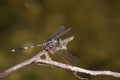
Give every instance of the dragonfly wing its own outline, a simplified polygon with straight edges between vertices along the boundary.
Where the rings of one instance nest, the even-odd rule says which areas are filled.
[[[58,35],[63,32],[65,28],[63,27],[65,26],[60,26],[57,30],[48,40],[48,41],[54,38]]]
[[[68,29],[62,32],[54,37],[56,39],[65,34],[71,30],[71,28],[68,28]]]
[[[79,61],[79,59],[74,56],[66,51],[64,50],[59,50],[56,52],[55,53],[63,58],[63,59],[71,61],[71,60],[78,63]]]

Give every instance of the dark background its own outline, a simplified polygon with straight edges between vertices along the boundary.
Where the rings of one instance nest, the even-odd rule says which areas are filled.
[[[113,71],[120,72],[120,0],[0,0],[0,72],[1,72],[33,56],[43,49],[43,47],[40,47],[23,51],[19,52],[15,52],[13,53],[12,54],[11,49],[30,45],[40,43],[42,43],[48,39],[56,30],[59,26],[63,25],[67,28],[71,27],[72,29],[70,32],[62,37],[63,39],[70,36],[74,35],[75,39],[68,44],[68,52],[69,52],[74,55],[81,60],[80,61],[79,63],[72,63],[73,65],[92,70],[109,70]],[[72,73],[72,72],[67,70],[55,68],[51,68],[42,66],[32,65],[30,65],[18,71],[11,74],[2,80],[79,80]],[[86,77],[92,80],[119,80],[119,79],[108,76],[93,76],[82,74],[78,74],[82,77]],[[56,55],[52,55],[53,60],[57,60],[63,62],[63,60],[57,56]]]

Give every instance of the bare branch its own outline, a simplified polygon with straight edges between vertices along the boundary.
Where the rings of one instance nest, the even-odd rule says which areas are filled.
[[[95,76],[100,75],[104,75],[116,77],[120,78],[120,73],[116,72],[108,71],[94,71],[81,68],[73,66],[67,64],[59,63],[61,62],[49,61],[43,60],[39,59],[41,60],[36,60],[36,63],[49,65],[50,66],[54,66],[60,68],[62,68],[76,72],[84,73],[87,74]]]
[[[11,73],[16,71],[28,65],[33,64],[38,64],[43,66],[47,66],[45,65],[52,67],[54,66],[55,67],[61,68],[73,71],[74,72],[78,72],[87,74],[95,76],[98,75],[104,75],[116,77],[120,78],[120,73],[109,71],[94,71],[81,68],[66,64],[54,61],[53,61],[49,59],[50,60],[46,59],[41,59],[40,57],[48,52],[44,50],[42,51],[35,56],[19,64],[14,66],[9,69],[4,71],[5,72],[0,73],[0,78],[1,78],[5,77]]]
[[[1,78],[5,77],[11,73],[16,71],[26,66],[31,64],[36,60],[40,58],[40,56],[41,56],[47,52],[44,50],[42,51],[35,56],[19,64],[14,66],[9,69],[5,70],[4,72],[0,73],[0,78]]]

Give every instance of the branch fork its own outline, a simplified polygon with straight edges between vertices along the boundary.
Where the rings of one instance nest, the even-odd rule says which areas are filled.
[[[72,72],[83,73],[95,76],[100,75],[112,76],[118,78],[120,78],[120,73],[119,72],[107,71],[95,71],[89,70],[82,68],[66,64],[58,62],[51,60],[50,56],[49,56],[47,51],[44,50],[38,53],[38,54],[31,58],[23,62],[8,69],[1,73],[0,74],[0,78],[4,78],[5,77],[11,73],[12,73],[28,65],[33,64],[39,65],[46,66],[54,67],[61,68],[72,71]],[[41,56],[44,55],[47,57],[44,59],[42,59]]]

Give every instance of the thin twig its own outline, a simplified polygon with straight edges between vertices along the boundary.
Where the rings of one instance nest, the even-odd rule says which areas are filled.
[[[34,61],[39,59],[40,57],[41,56],[47,52],[44,50],[42,51],[33,57],[21,63],[10,68],[1,73],[0,74],[0,78],[1,78],[5,77],[11,73],[12,73],[24,67],[33,63]]]
[[[87,74],[95,76],[100,75],[104,75],[116,77],[120,78],[120,73],[111,71],[96,71],[88,70],[83,68],[77,67],[70,65],[58,62],[54,61],[49,61],[43,60],[39,59],[41,60],[36,60],[36,63],[49,65],[50,66],[54,66],[60,68],[62,68],[76,72],[84,73]]]
[[[65,69],[70,70],[74,72],[78,72],[87,74],[95,76],[98,75],[104,75],[111,76],[115,77],[120,78],[120,73],[116,72],[108,71],[94,71],[81,68],[66,64],[54,61],[50,60],[42,59],[40,57],[48,52],[44,50],[42,51],[35,56],[19,64],[14,66],[9,69],[5,70],[4,72],[0,73],[0,78],[1,78],[5,77],[11,73],[16,71],[28,65],[33,64],[44,64],[41,66],[47,66],[45,65],[52,67],[56,67]]]

